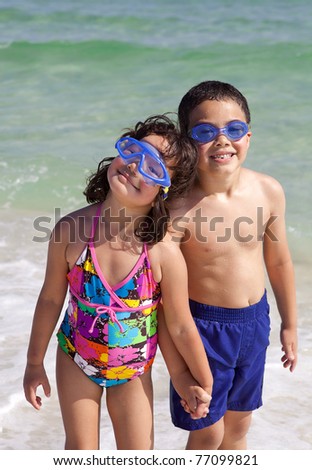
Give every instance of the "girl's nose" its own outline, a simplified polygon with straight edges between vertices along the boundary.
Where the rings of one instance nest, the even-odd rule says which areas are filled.
[[[136,162],[132,162],[128,164],[127,165],[128,170],[133,174],[136,174],[138,170],[137,168],[137,164]]]

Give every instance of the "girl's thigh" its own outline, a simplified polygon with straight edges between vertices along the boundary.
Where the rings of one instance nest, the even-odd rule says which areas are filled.
[[[99,427],[101,400],[103,389],[91,380],[84,373],[71,358],[66,355],[59,346],[57,353],[56,372],[58,394],[66,437],[65,449],[99,449]]]
[[[116,441],[117,449],[148,450],[153,449],[154,441],[153,416],[153,390],[151,376],[151,369],[141,376],[129,381],[125,384],[114,386],[107,389],[107,408],[112,421]]]

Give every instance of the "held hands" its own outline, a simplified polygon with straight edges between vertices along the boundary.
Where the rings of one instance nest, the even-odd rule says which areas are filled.
[[[281,359],[284,368],[289,368],[290,372],[293,372],[296,366],[297,362],[297,334],[295,328],[283,328],[282,326],[280,335],[282,347],[281,349],[284,353]]]
[[[185,411],[191,415],[192,419],[198,419],[206,417],[209,412],[209,407],[211,399],[211,395],[199,386],[191,386],[189,392],[189,396],[188,400],[183,399],[182,398],[180,402]]]
[[[180,372],[176,377],[171,376],[172,382],[175,389],[181,398],[181,404],[185,411],[191,415],[192,419],[199,419],[207,416],[209,412],[209,405],[211,400],[211,396],[212,384],[206,390],[200,387],[187,368],[184,372]]]
[[[31,365],[27,364],[24,376],[23,384],[24,388],[24,392],[26,399],[34,408],[38,410],[41,408],[42,402],[41,397],[36,395],[37,390],[38,386],[42,386],[44,393],[46,397],[50,397],[51,391],[50,385],[43,365]]]

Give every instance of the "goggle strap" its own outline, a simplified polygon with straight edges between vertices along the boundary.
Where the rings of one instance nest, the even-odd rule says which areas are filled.
[[[170,187],[162,187],[163,195],[163,200],[166,200],[168,196],[169,188]]]

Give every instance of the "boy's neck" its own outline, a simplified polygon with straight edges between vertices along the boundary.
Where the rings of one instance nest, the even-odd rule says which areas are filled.
[[[229,196],[236,191],[240,184],[241,168],[234,172],[228,175],[221,174],[207,175],[207,173],[200,170],[198,170],[198,174],[197,181],[196,185],[208,196],[214,194],[223,194]]]

